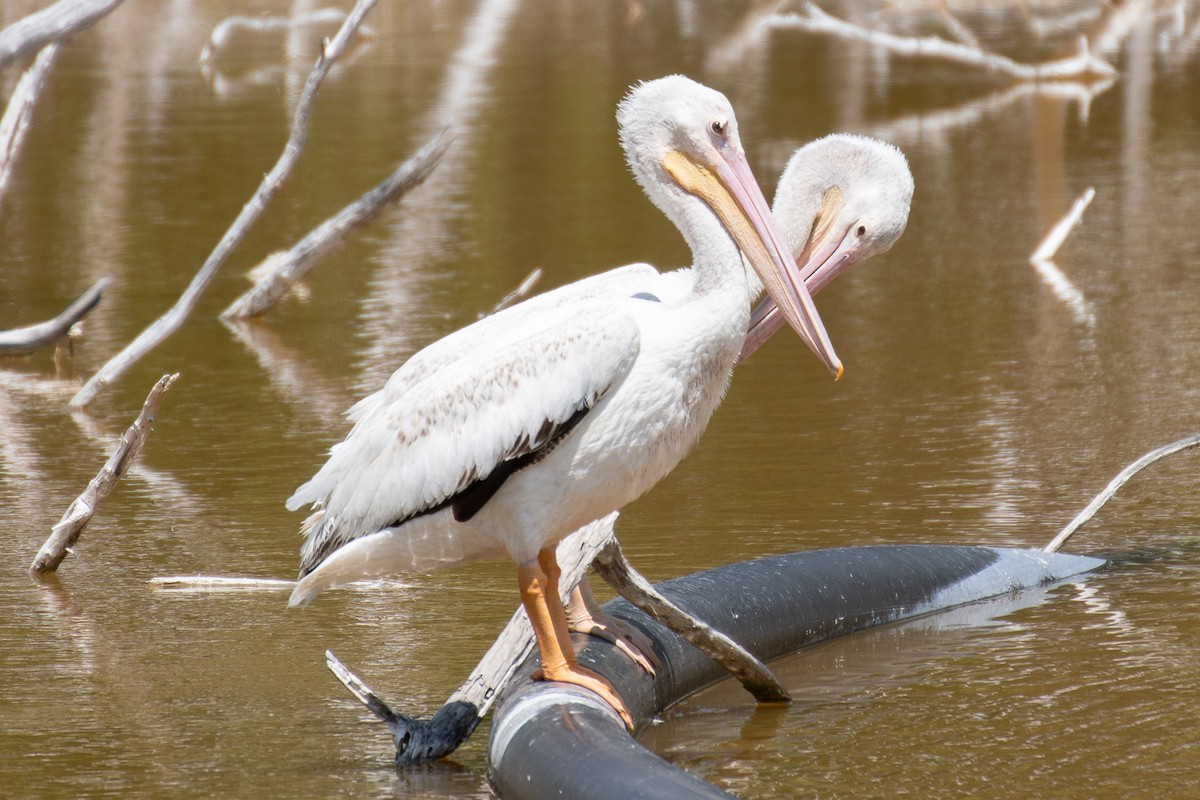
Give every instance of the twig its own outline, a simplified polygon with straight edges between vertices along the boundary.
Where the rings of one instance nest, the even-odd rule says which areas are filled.
[[[1095,191],[1093,187],[1088,187],[1081,196],[1077,199],[1068,213],[1057,223],[1050,230],[1031,256],[1029,261],[1047,261],[1052,260],[1072,229],[1078,224],[1087,208],[1095,197]]]
[[[21,77],[10,99],[4,114],[0,121],[0,202],[2,200],[15,163],[28,130],[34,106],[43,87],[58,50],[58,43],[51,43],[41,50],[34,63]]]
[[[107,497],[138,456],[152,427],[162,397],[179,376],[175,373],[163,376],[149,394],[138,417],[122,436],[116,450],[82,494],[72,503],[39,551],[31,566],[31,573],[38,574],[55,571],[94,514],[100,502]]]
[[[938,37],[905,37],[862,27],[830,15],[811,3],[805,3],[804,14],[775,15],[767,20],[767,24],[780,28],[795,28],[865,42],[901,56],[934,58],[981,67],[1020,80],[1059,80],[1089,76],[1104,77],[1117,75],[1115,68],[1091,53],[1086,38],[1080,36],[1077,54],[1068,58],[1037,64],[1023,64],[1006,57],[963,44],[950,42]]]
[[[334,62],[343,52],[368,11],[374,6],[377,0],[358,0],[353,10],[332,40],[325,42],[321,55],[309,75],[295,114],[289,139],[282,154],[271,171],[264,178],[255,194],[245,206],[175,305],[146,329],[119,353],[108,361],[80,390],[71,401],[71,407],[82,408],[90,404],[101,390],[113,382],[134,363],[178,329],[196,305],[200,297],[232,250],[240,243],[292,170],[308,138],[307,124],[315,94]]]
[[[103,291],[112,281],[108,278],[102,278],[77,299],[72,304],[53,319],[32,325],[0,332],[0,355],[8,356],[27,355],[43,347],[58,343],[69,335],[72,327],[100,302]]]
[[[1200,445],[1200,434],[1195,434],[1159,448],[1146,454],[1120,472],[1099,495],[1064,528],[1044,549],[1045,552],[1056,552],[1084,524],[1093,517],[1104,504],[1134,475],[1151,464],[1174,453]]]
[[[1089,187],[1075,202],[1070,210],[1049,232],[1028,260],[1042,279],[1059,298],[1070,307],[1077,320],[1091,328],[1095,323],[1095,315],[1090,304],[1083,294],[1052,260],[1071,231],[1080,221],[1084,212],[1096,194],[1093,187]]]
[[[790,701],[790,694],[771,671],[758,659],[729,637],[682,610],[659,592],[629,564],[615,538],[610,538],[593,563],[598,573],[623,597],[702,651],[732,674],[761,703]]]
[[[63,39],[92,25],[116,8],[123,0],[62,0],[58,3],[28,15],[0,32],[0,69],[7,67],[12,61],[39,50],[51,42]]]
[[[338,213],[314,229],[289,251],[270,257],[271,267],[253,287],[230,304],[221,314],[223,321],[263,315],[288,293],[294,284],[303,278],[319,259],[346,241],[355,230],[372,222],[386,206],[397,201],[425,180],[437,165],[452,141],[448,128],[444,129],[396,170],[391,176]]]
[[[541,267],[533,269],[520,284],[511,292],[503,298],[489,313],[494,314],[524,299],[543,275]]]
[[[214,576],[163,576],[150,579],[149,584],[154,588],[161,589],[198,591],[211,590],[241,590],[256,589],[277,590],[290,589],[295,586],[295,581],[282,579]]]

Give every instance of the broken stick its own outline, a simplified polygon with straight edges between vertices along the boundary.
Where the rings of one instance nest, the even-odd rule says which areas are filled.
[[[180,375],[176,373],[163,376],[150,392],[137,419],[122,435],[116,450],[85,490],[70,506],[39,551],[30,568],[31,572],[36,575],[55,571],[77,540],[100,504],[111,492],[138,456],[152,427],[162,397]]]
[[[351,204],[313,230],[290,250],[268,257],[270,268],[253,287],[230,304],[221,314],[221,319],[226,320],[260,316],[266,313],[302,279],[320,258],[346,241],[353,231],[372,222],[385,207],[397,201],[427,178],[439,162],[452,141],[448,129],[444,129],[397,169],[392,175]]]

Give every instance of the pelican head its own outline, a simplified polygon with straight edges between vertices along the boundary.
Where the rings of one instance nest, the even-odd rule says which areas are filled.
[[[837,378],[843,372],[804,280],[747,164],[732,107],[723,95],[682,76],[672,76],[636,85],[621,102],[617,114],[622,145],[633,173],[651,200],[688,236],[699,266],[703,244],[692,216],[696,199],[702,201],[748,260],[767,291],[797,333]]]
[[[797,246],[797,259],[810,292],[815,293],[849,266],[887,251],[904,232],[915,184],[903,153],[893,145],[863,136],[836,133],[811,142],[795,152],[779,180],[773,211],[787,240]]]

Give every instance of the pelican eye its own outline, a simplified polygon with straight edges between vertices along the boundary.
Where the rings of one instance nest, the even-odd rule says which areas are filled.
[[[865,226],[861,225],[857,228],[857,236],[861,237],[865,236],[866,232]]]
[[[716,120],[710,123],[710,129],[713,134],[719,137],[724,137],[727,130],[727,122],[722,120]]]

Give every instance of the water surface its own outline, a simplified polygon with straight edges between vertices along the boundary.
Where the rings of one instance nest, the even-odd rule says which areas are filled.
[[[324,25],[242,37],[205,69],[197,59],[212,28],[229,14],[306,13],[311,4],[130,1],[60,53],[0,215],[0,330],[51,317],[101,275],[115,279],[61,375],[49,353],[0,365],[0,781],[5,793],[37,797],[338,796],[486,797],[485,726],[451,761],[397,773],[388,736],[323,668],[328,647],[400,710],[428,716],[468,673],[518,602],[512,565],[498,561],[325,596],[300,613],[279,592],[176,593],[150,590],[147,580],[171,573],[289,577],[296,571],[299,517],[281,504],[347,430],[339,414],[424,344],[478,317],[540,265],[544,289],[634,260],[674,268],[690,258],[678,235],[641,195],[621,161],[612,111],[631,82],[680,71],[726,92],[736,107],[751,163],[768,194],[792,149],[823,133],[845,129],[892,140],[907,153],[918,185],[909,228],[893,251],[842,276],[818,301],[848,374],[836,385],[797,340],[779,337],[744,366],[700,445],[665,482],[625,511],[618,529],[630,558],[653,580],[792,549],[907,542],[1041,546],[1119,470],[1143,452],[1200,429],[1200,286],[1193,263],[1200,241],[1196,7],[1178,18],[1150,4],[1123,30],[1099,3],[1001,4],[961,16],[987,46],[1026,61],[1072,53],[1076,29],[1093,35],[1123,75],[1110,86],[1019,87],[974,69],[893,58],[852,43],[757,27],[751,3],[383,2],[367,20],[374,34],[334,70],[316,101],[310,139],[295,174],[213,284],[185,329],[140,363],[83,416],[65,411],[76,386],[174,301],[278,156]],[[674,710],[642,737],[656,752],[745,797],[1188,797],[1196,794],[1200,538],[1195,455],[1179,455],[1131,483],[1069,549],[1120,558],[1113,569],[1048,591],[831,642],[779,665],[798,702],[757,712],[735,686],[722,686]],[[215,317],[246,286],[245,271],[357,197],[450,120],[462,133],[430,182],[312,273],[308,301],[291,301],[248,330],[228,330]],[[137,470],[106,501],[56,582],[34,584],[24,571],[51,527],[96,471],[156,379],[180,371]],[[1043,234],[1089,185],[1097,197],[1056,261],[1076,293],[1058,293],[1026,261]],[[913,35],[946,32],[937,13],[832,3],[829,9]],[[1076,13],[1075,27],[1041,35],[1034,23]],[[0,10],[4,26],[34,6]],[[18,69],[0,75],[7,97]]]

